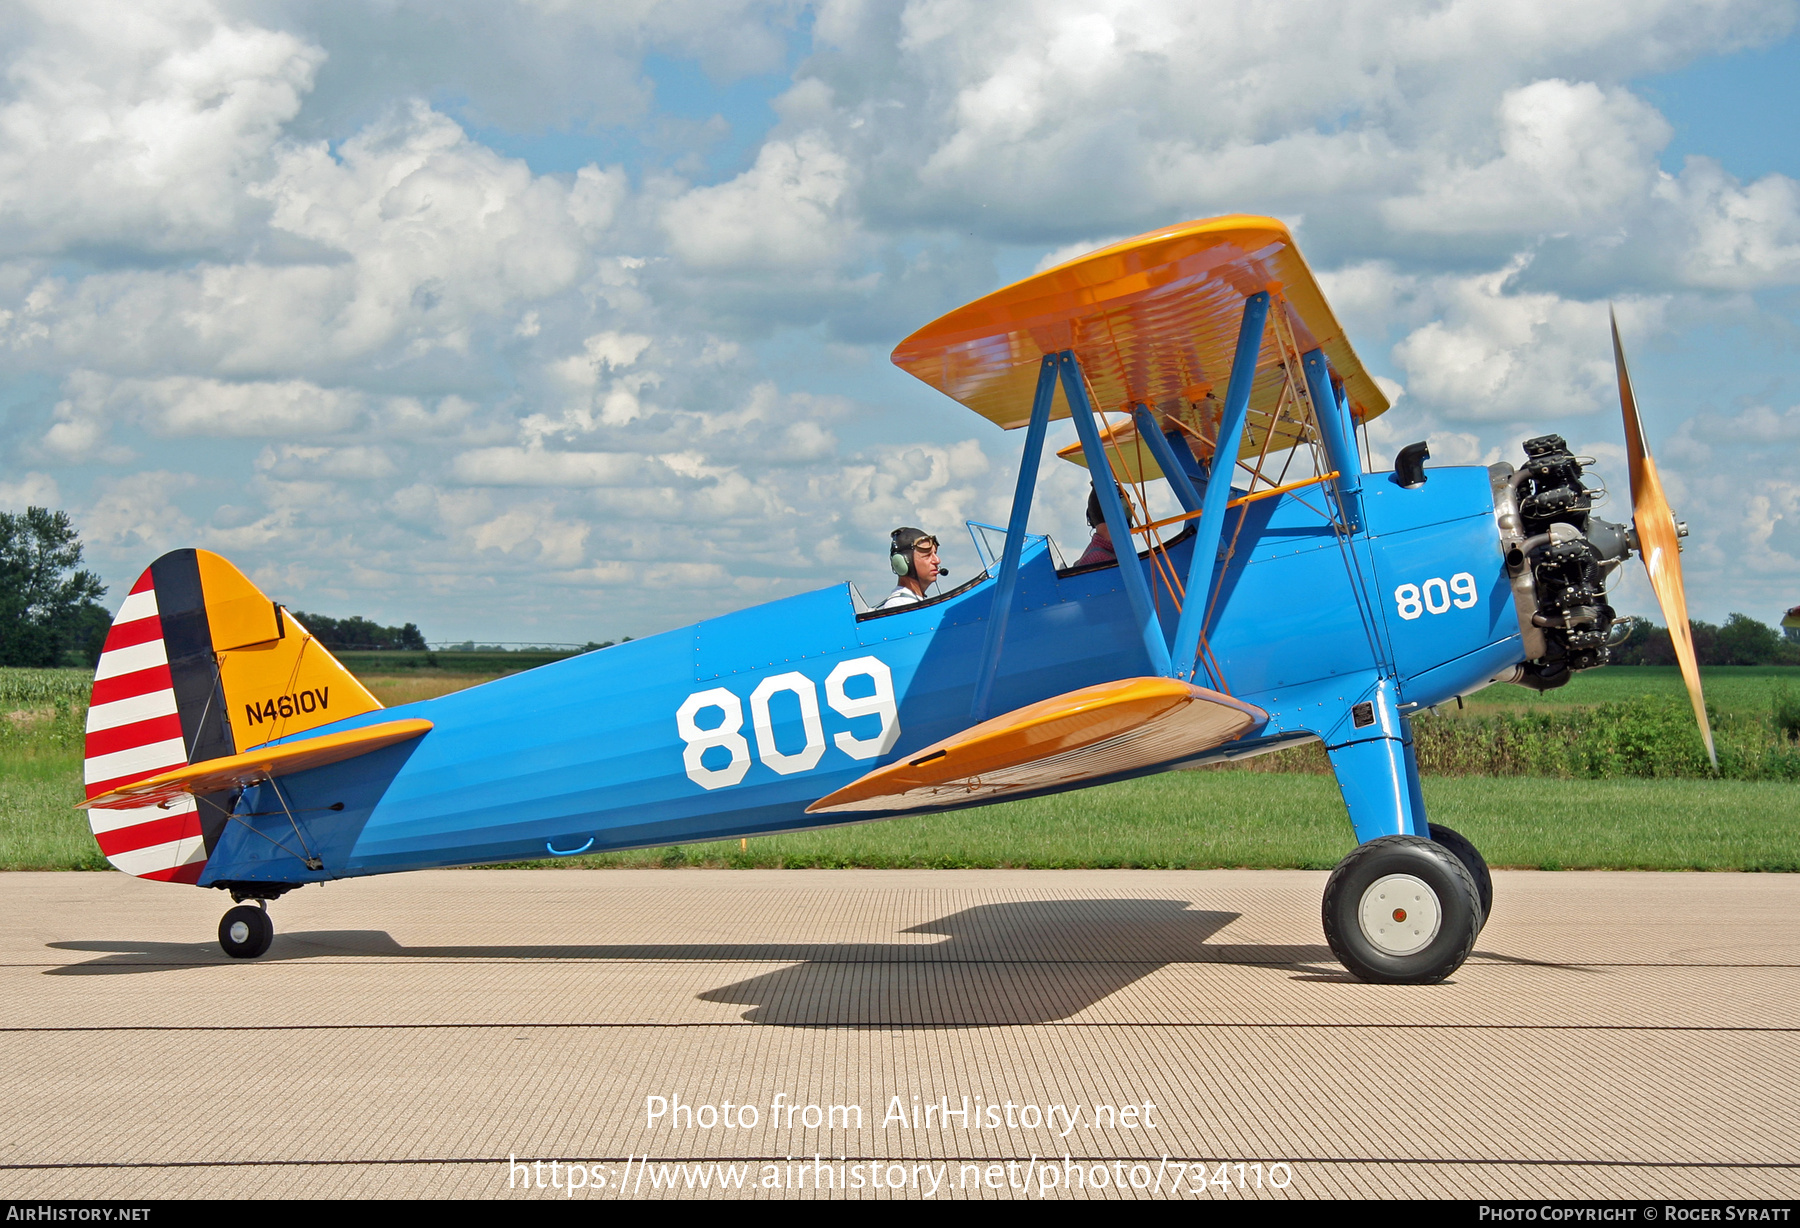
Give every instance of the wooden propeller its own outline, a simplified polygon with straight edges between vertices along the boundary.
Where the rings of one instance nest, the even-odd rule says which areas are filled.
[[[1658,472],[1643,433],[1616,320],[1612,314],[1612,334],[1628,458],[1634,520],[1641,558],[1664,616],[1677,659],[1714,770],[1719,764],[1706,710],[1688,616],[1679,551],[1679,536],[1676,521],[1662,488]]]

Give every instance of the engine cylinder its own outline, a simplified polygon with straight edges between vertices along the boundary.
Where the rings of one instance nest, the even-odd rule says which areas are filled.
[[[1632,528],[1606,521],[1591,514],[1596,492],[1583,481],[1584,469],[1560,435],[1545,435],[1525,441],[1526,462],[1517,471],[1503,465],[1492,467],[1502,550],[1512,583],[1527,659],[1516,682],[1541,690],[1562,686],[1575,671],[1605,665],[1610,658],[1609,641],[1618,615],[1606,599],[1606,585],[1611,573],[1636,547]]]

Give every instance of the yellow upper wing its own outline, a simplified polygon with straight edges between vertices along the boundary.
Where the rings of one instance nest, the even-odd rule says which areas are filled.
[[[1246,296],[1277,288],[1301,351],[1320,345],[1344,386],[1356,422],[1384,413],[1389,405],[1350,345],[1286,227],[1274,218],[1234,215],[1165,228],[1103,248],[989,294],[930,323],[903,341],[892,355],[895,364],[1006,429],[1027,425],[1041,356],[1071,348],[1083,364],[1098,411],[1126,411],[1137,402],[1204,427],[1202,405],[1208,391],[1223,400]],[[1257,453],[1283,384],[1273,328],[1266,333],[1254,387],[1244,453]],[[1068,416],[1059,391],[1052,417]]]

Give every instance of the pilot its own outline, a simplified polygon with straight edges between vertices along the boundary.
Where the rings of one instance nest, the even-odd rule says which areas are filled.
[[[917,528],[899,527],[890,536],[890,566],[899,578],[899,584],[877,608],[886,609],[903,607],[923,600],[927,587],[949,572],[940,565],[938,554],[939,543],[935,537]]]
[[[1077,568],[1082,567],[1117,563],[1116,551],[1095,489],[1091,485],[1086,510],[1086,521],[1092,531],[1092,535],[1086,549],[1073,566]],[[1128,523],[1136,523],[1129,499],[1125,495],[1123,489],[1115,484],[1126,512]]]

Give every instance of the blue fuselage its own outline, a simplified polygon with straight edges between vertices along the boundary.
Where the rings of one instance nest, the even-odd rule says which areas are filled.
[[[287,808],[266,784],[246,791],[210,858],[202,882],[290,882],[728,838],[818,826],[807,805],[875,768],[967,728],[996,582],[986,578],[940,601],[858,619],[846,585],[785,599],[417,703],[371,713],[305,736],[408,716],[435,725],[422,739],[280,780]],[[1432,705],[1479,687],[1524,656],[1496,532],[1488,472],[1482,468],[1438,468],[1415,490],[1366,474],[1366,532],[1346,540],[1324,518],[1318,488],[1256,502],[1230,513],[1223,536],[1227,551],[1205,644],[1218,673],[1195,679],[1259,707],[1270,717],[1245,740],[1207,753],[1210,759],[1318,735],[1330,744],[1372,695],[1387,695],[1386,713]],[[1042,538],[1027,543],[988,711],[998,713],[1087,685],[1150,673],[1118,566],[1059,575]],[[1187,575],[1192,538],[1170,547],[1171,570],[1147,567],[1165,636],[1173,637],[1178,610],[1167,577]],[[298,824],[325,869],[310,871],[274,841]]]

